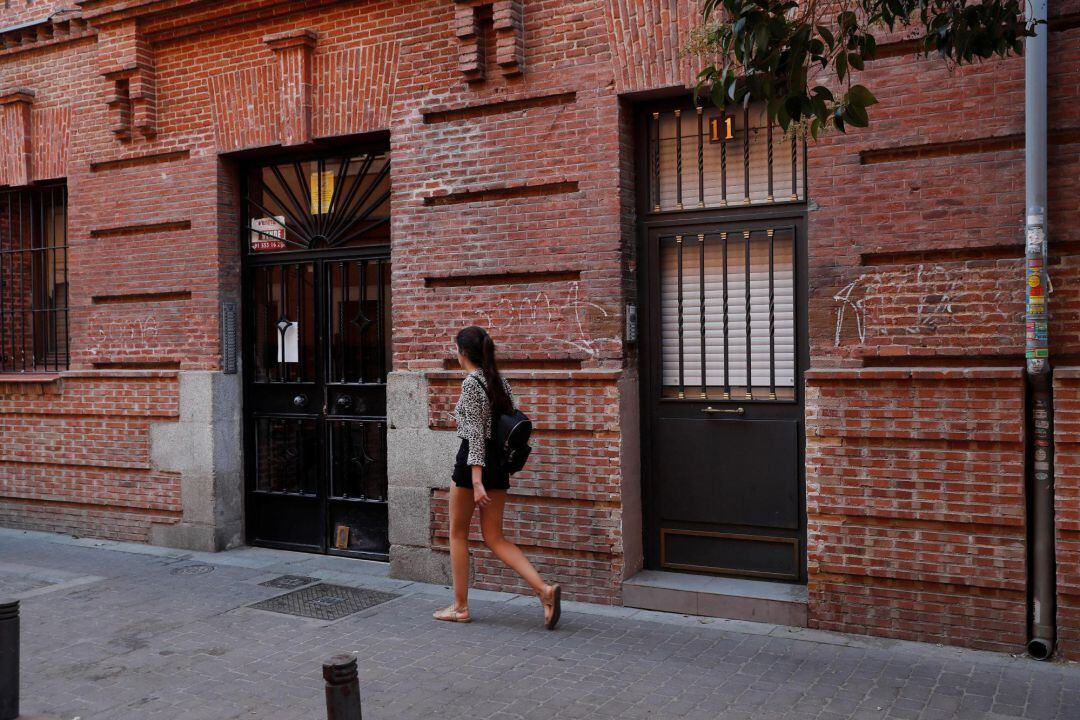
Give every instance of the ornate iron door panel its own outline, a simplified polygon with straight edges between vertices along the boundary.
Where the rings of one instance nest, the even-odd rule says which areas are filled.
[[[385,154],[368,153],[353,157],[320,159],[251,168],[247,176],[247,222],[245,228],[245,389],[248,540],[254,544],[382,559],[388,554],[386,448],[386,375],[390,367],[390,266],[386,232],[389,159]]]

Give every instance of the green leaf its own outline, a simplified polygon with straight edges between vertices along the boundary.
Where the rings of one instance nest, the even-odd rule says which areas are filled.
[[[842,83],[847,73],[847,54],[841,53],[835,58],[835,67],[838,78]]]
[[[848,64],[856,70],[862,71],[864,68],[863,58],[857,52],[848,53]]]
[[[851,87],[847,94],[847,97],[851,103],[856,104],[862,107],[867,107],[878,103],[878,101],[871,91],[860,83]]]
[[[863,106],[851,104],[847,106],[845,113],[843,115],[843,119],[849,124],[855,127],[864,128],[869,125],[869,118],[866,110]]]
[[[819,35],[831,49],[835,46],[835,39],[831,31],[826,26],[818,25],[816,29]]]

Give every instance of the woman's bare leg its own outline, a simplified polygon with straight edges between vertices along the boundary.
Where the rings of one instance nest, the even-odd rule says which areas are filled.
[[[531,563],[517,546],[506,539],[503,534],[503,517],[507,494],[505,490],[488,490],[491,501],[487,506],[480,509],[481,527],[485,543],[499,559],[513,569],[539,594],[545,591],[548,587]]]
[[[450,550],[455,609],[465,609],[468,605],[469,573],[469,531],[475,507],[472,490],[452,485],[450,491]]]

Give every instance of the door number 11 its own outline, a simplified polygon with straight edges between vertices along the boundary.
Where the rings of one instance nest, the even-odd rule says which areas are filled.
[[[710,142],[715,143],[734,139],[733,116],[723,116],[710,118]]]

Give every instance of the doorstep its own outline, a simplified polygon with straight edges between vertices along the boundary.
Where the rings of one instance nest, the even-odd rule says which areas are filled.
[[[807,588],[803,585],[646,570],[623,582],[623,604],[628,607],[800,627],[807,627]]]

